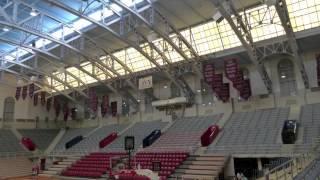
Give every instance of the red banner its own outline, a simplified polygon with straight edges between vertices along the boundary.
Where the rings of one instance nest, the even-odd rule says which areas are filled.
[[[318,86],[320,86],[320,54],[319,55],[318,54],[316,58],[317,64],[317,76]]]
[[[66,121],[68,120],[69,112],[68,102],[65,102],[63,108],[63,116],[64,114],[63,118],[65,122]]]
[[[207,84],[211,85],[213,80],[213,77],[215,74],[214,64],[212,62],[211,64],[207,64],[203,65],[203,74],[204,80]]]
[[[90,108],[93,112],[97,112],[98,104],[98,98],[96,94],[96,91],[92,88],[90,89],[89,90],[89,100]]]
[[[29,97],[32,98],[34,94],[35,87],[33,83],[29,85]]]
[[[102,98],[101,107],[101,113],[102,117],[105,117],[106,113],[107,115],[109,104],[109,99],[108,95],[104,95]]]
[[[27,96],[28,86],[23,86],[22,91],[22,98],[24,101]]]
[[[43,90],[40,94],[41,105],[44,106],[46,102],[45,96],[46,98],[46,92],[44,91]]]
[[[235,82],[237,75],[239,71],[239,69],[238,60],[236,59],[227,59],[229,60],[225,60],[224,63],[225,72],[226,76],[231,82]]]
[[[244,80],[243,81],[243,86],[240,92],[240,97],[245,100],[248,100],[251,95],[252,95],[251,93],[251,89],[250,80],[248,79]]]
[[[117,101],[113,101],[115,102],[111,102],[111,112],[112,116],[116,116],[117,114]]]
[[[48,98],[50,99],[47,99],[46,106],[46,110],[49,112],[51,108],[51,106],[52,98]]]
[[[17,87],[16,90],[16,92],[15,96],[16,100],[19,100],[21,93],[21,87]]]
[[[223,83],[223,85],[219,93],[218,93],[220,100],[222,100],[224,102],[228,102],[230,97],[230,88],[229,83]]]
[[[212,79],[212,89],[215,94],[216,92],[217,97],[219,93],[220,92],[223,85],[223,75],[221,74],[214,74],[213,78]]]
[[[56,117],[58,117],[60,113],[61,109],[61,107],[60,103],[57,98],[54,98],[54,103],[55,113]]]
[[[235,81],[233,83],[233,87],[240,92],[242,90],[244,81],[243,74],[243,72],[242,71],[238,71],[237,75],[236,76]]]
[[[37,106],[38,102],[38,93],[35,93],[33,99],[34,101],[33,102],[34,106]]]

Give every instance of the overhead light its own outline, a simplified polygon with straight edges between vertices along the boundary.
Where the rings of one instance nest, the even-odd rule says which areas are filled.
[[[217,10],[217,12],[213,15],[212,19],[213,17],[214,21],[217,21],[215,22],[219,23],[224,19],[220,12]]]
[[[198,89],[197,92],[200,93],[201,91],[201,89]]]
[[[137,98],[137,102],[140,102],[142,100],[138,99]]]
[[[147,35],[147,40],[150,42],[155,41],[158,37],[156,33],[152,32]]]
[[[169,87],[166,85],[165,84],[163,88],[166,89]]]
[[[19,79],[18,78],[17,85],[22,85],[23,84],[23,80]]]
[[[7,32],[11,29],[10,28],[6,26],[1,29],[5,32]]]
[[[37,81],[38,77],[37,79],[37,76],[31,76],[30,79],[32,81]]]
[[[202,91],[205,92],[206,90],[204,87]]]
[[[211,105],[213,103],[209,102],[208,105]]]
[[[38,14],[35,9],[32,9],[30,13],[31,16],[37,16]]]
[[[281,76],[282,79],[286,78],[286,76],[287,75],[283,74]]]
[[[204,104],[203,102],[202,106],[206,106],[205,102]]]

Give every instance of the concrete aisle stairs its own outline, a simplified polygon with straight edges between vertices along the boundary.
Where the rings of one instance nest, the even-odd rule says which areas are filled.
[[[59,164],[55,164],[50,167],[46,170],[45,170],[38,176],[43,176],[50,177],[59,175],[62,171],[81,158],[83,156],[69,156],[65,158],[61,161],[57,163]]]
[[[181,179],[181,178],[185,179],[202,180],[213,180],[218,177],[220,172],[223,172],[224,166],[227,160],[227,158],[223,156],[209,155],[190,155],[183,163],[183,164],[178,167],[175,171],[169,178],[169,180]]]

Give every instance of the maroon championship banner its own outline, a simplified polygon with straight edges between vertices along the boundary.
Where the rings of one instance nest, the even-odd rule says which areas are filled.
[[[240,97],[243,99],[247,100],[251,97],[252,93],[251,95],[251,89],[250,80],[248,79],[244,80],[243,81],[243,86],[240,92]]]
[[[203,67],[203,74],[204,80],[207,84],[211,85],[212,83],[212,79],[215,74],[214,64],[212,63],[210,64],[204,64]]]
[[[19,100],[21,93],[21,87],[16,87],[16,92],[15,96],[16,100]]]
[[[318,86],[320,86],[320,54],[318,54],[316,58],[317,64],[317,78]]]
[[[48,98],[46,102],[46,110],[49,112],[51,108],[52,98]]]
[[[216,92],[217,97],[219,93],[220,92],[223,85],[223,74],[214,74],[214,75],[212,79],[212,89],[215,94]]]
[[[24,101],[27,96],[28,86],[23,86],[22,91],[22,98]]]
[[[55,114],[57,118],[60,114],[61,108],[60,103],[57,98],[54,98],[54,102]]]
[[[113,101],[115,102],[111,102],[111,112],[112,116],[116,116],[117,114],[117,101]]]
[[[224,61],[224,67],[226,76],[231,82],[235,82],[237,75],[239,71],[239,69],[238,60],[236,59],[229,59]]]
[[[101,113],[102,117],[105,117],[106,113],[107,115],[109,103],[109,99],[108,95],[104,95],[102,98],[101,107]]]
[[[29,97],[32,98],[34,94],[35,87],[33,83],[29,85]]]
[[[233,86],[236,90],[240,92],[242,89],[244,81],[243,74],[243,72],[239,70],[235,78],[235,81],[233,82]]]
[[[46,92],[45,91],[41,91],[40,96],[41,105],[44,106],[46,102],[45,96],[46,98]]]
[[[69,112],[68,102],[65,102],[63,108],[63,117],[64,121],[67,121],[68,120]]]
[[[230,88],[229,83],[223,83],[222,87],[218,95],[219,95],[220,100],[222,100],[224,102],[228,102],[230,97]]]
[[[90,89],[89,90],[89,104],[90,108],[93,112],[97,112],[98,104],[98,98],[96,94],[96,91],[92,88]]]
[[[33,100],[34,107],[35,106],[37,106],[38,102],[38,93],[35,93],[33,97],[34,102]]]

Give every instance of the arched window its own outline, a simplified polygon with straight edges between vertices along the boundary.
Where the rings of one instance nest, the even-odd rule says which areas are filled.
[[[13,122],[14,120],[14,115],[15,101],[13,97],[7,97],[6,99],[5,97],[4,104],[3,118],[4,122]]]
[[[295,95],[296,91],[296,82],[294,70],[294,65],[291,60],[285,59],[283,60],[281,60],[278,65],[278,71],[280,87],[280,92],[281,96],[286,96]]]
[[[182,96],[181,95],[180,89],[173,83],[172,82],[170,87],[171,89],[171,98],[178,97]]]

